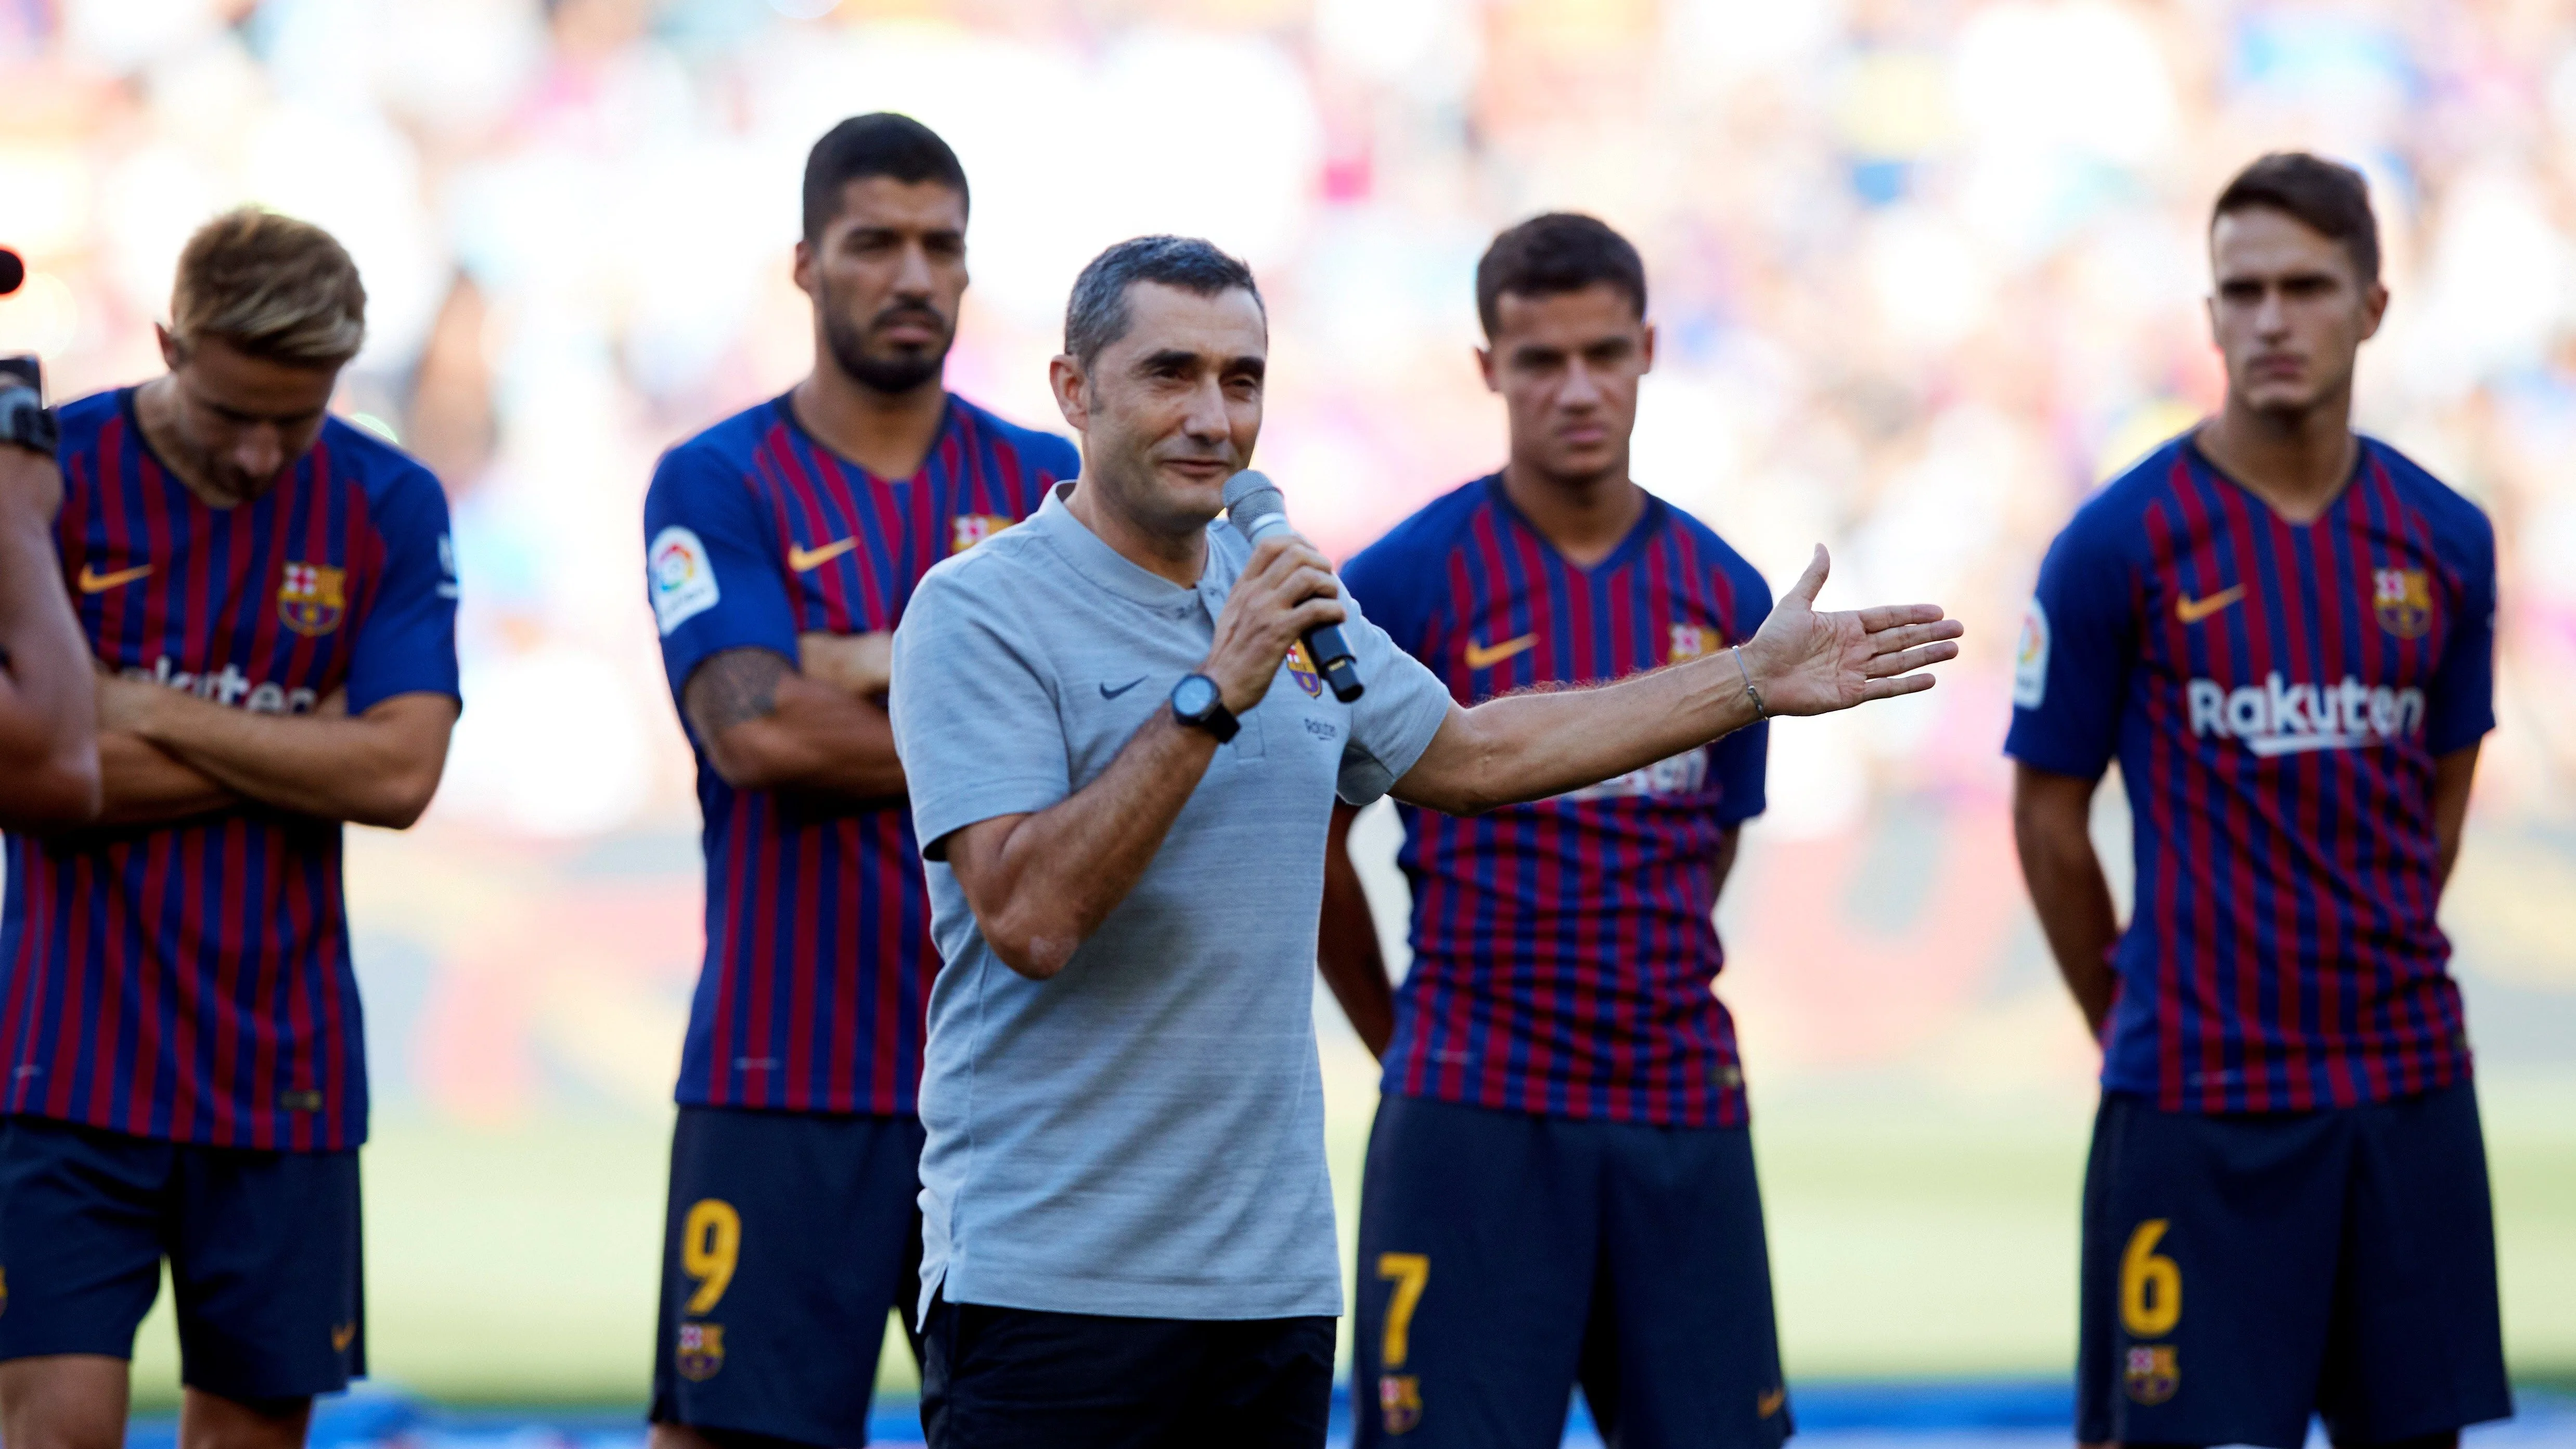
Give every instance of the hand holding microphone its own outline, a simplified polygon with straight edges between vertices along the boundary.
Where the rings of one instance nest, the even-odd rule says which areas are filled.
[[[1261,563],[1259,549],[1272,538],[1287,538],[1306,554],[1305,564],[1323,576],[1312,597],[1328,600],[1340,594],[1326,561],[1289,528],[1282,494],[1263,473],[1246,469],[1228,480],[1223,491],[1230,524],[1257,550],[1252,566],[1247,567],[1246,582]],[[1329,617],[1301,627],[1298,636],[1337,700],[1347,704],[1361,697],[1365,688],[1357,673],[1355,659],[1339,625],[1348,615],[1340,605],[1333,605]]]

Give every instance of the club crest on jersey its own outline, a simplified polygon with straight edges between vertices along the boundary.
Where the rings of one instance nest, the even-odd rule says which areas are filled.
[[[1286,664],[1291,676],[1302,689],[1312,697],[1320,697],[1323,686],[1321,678],[1304,643],[1300,641],[1293,644],[1286,657]]]
[[[2421,637],[2429,629],[2431,618],[2431,599],[2428,575],[2421,569],[2375,569],[2374,574],[2374,600],[2377,617],[2384,630],[2398,638],[2411,639]]]
[[[279,616],[285,627],[303,636],[322,636],[337,629],[345,616],[345,571],[340,568],[306,563],[290,562],[284,565],[278,597]]]
[[[2172,1345],[2133,1345],[2126,1350],[2124,1382],[2126,1395],[2134,1402],[2149,1406],[2161,1404],[2171,1399],[2179,1388],[2179,1373],[2176,1348]]]
[[[676,1367],[681,1376],[692,1381],[705,1381],[722,1369],[724,1358],[723,1327],[715,1323],[685,1322],[679,1326],[676,1356]]]
[[[1714,652],[1719,643],[1716,631],[1703,625],[1676,622],[1670,626],[1667,663],[1678,663]]]
[[[1417,1376],[1387,1374],[1379,1377],[1378,1392],[1383,1426],[1386,1433],[1396,1436],[1405,1433],[1417,1425],[1421,1419],[1422,1407]]]
[[[962,553],[1013,525],[1014,520],[1006,515],[980,514],[960,514],[952,517],[950,554]]]

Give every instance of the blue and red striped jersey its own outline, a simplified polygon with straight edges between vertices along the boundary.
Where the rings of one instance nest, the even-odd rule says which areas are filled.
[[[2117,758],[2134,817],[2135,905],[2115,958],[2119,989],[2106,1040],[2104,1088],[2151,1097],[2167,1110],[2246,1112],[2374,1103],[2465,1080],[2472,1069],[2461,1004],[2435,914],[2440,885],[2431,797],[2437,757],[2474,745],[2491,729],[2495,542],[2483,513],[2392,448],[2364,438],[2355,474],[2321,518],[2294,526],[2220,471],[2185,437],[2169,442],[2086,504],[2049,550],[2020,640],[2007,753],[2032,768],[2092,780]]]
[[[692,1003],[676,1097],[684,1105],[892,1114],[914,1112],[921,1065],[927,990],[940,961],[931,942],[925,882],[908,808],[900,801],[847,804],[784,792],[737,790],[722,780],[692,731],[704,825],[707,955]],[[804,430],[785,395],[743,412],[675,447],[662,458],[647,495],[648,585],[675,703],[702,661],[727,649],[762,648],[796,661],[800,632],[859,633],[893,630],[920,579],[933,565],[1035,512],[1050,485],[1078,473],[1079,455],[1063,438],[1012,425],[955,396],[920,472],[908,479],[883,479],[836,455]]]
[[[1714,924],[1715,860],[1726,830],[1763,811],[1767,726],[1755,725],[1710,745],[1562,796],[1465,819],[1406,805],[1400,863],[1412,885],[1412,967],[1400,987],[1384,1092],[1568,1117],[1676,1125],[1729,1125],[1746,1119],[1732,1019],[1712,988],[1724,958]],[[1464,485],[1423,508],[1351,561],[1341,577],[1366,614],[1443,680],[1462,706],[1532,686],[1602,682],[1718,651],[1751,635],[1771,608],[1768,587],[1746,561],[1700,522],[1651,495],[1633,532],[1595,568],[1572,565],[1516,510],[1497,475]]]
[[[156,1139],[269,1149],[340,1150],[364,1141],[368,1100],[360,1015],[342,887],[342,824],[255,804],[178,822],[9,841],[7,903],[0,917],[0,1060],[6,1061],[5,1109]],[[60,408],[65,496],[56,534],[65,574],[92,651],[109,667],[254,714],[303,715],[340,690],[353,716],[401,693],[457,694],[456,587],[445,497],[432,474],[387,443],[335,419],[269,492],[229,509],[204,504],[151,453],[125,389]]]

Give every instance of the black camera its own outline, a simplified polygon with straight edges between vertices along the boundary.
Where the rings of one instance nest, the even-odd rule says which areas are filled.
[[[0,443],[14,444],[53,457],[57,454],[58,432],[53,414],[44,406],[41,366],[36,356],[0,357]],[[0,296],[15,291],[25,275],[22,260],[14,253],[0,247]]]

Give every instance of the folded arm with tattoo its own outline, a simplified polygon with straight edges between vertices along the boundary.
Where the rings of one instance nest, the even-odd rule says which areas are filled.
[[[802,668],[768,648],[748,647],[725,650],[706,659],[690,675],[682,696],[685,713],[715,772],[736,789],[808,792],[855,801],[900,795],[906,787],[882,697],[888,675],[885,634],[843,636],[811,634],[799,638]]]

